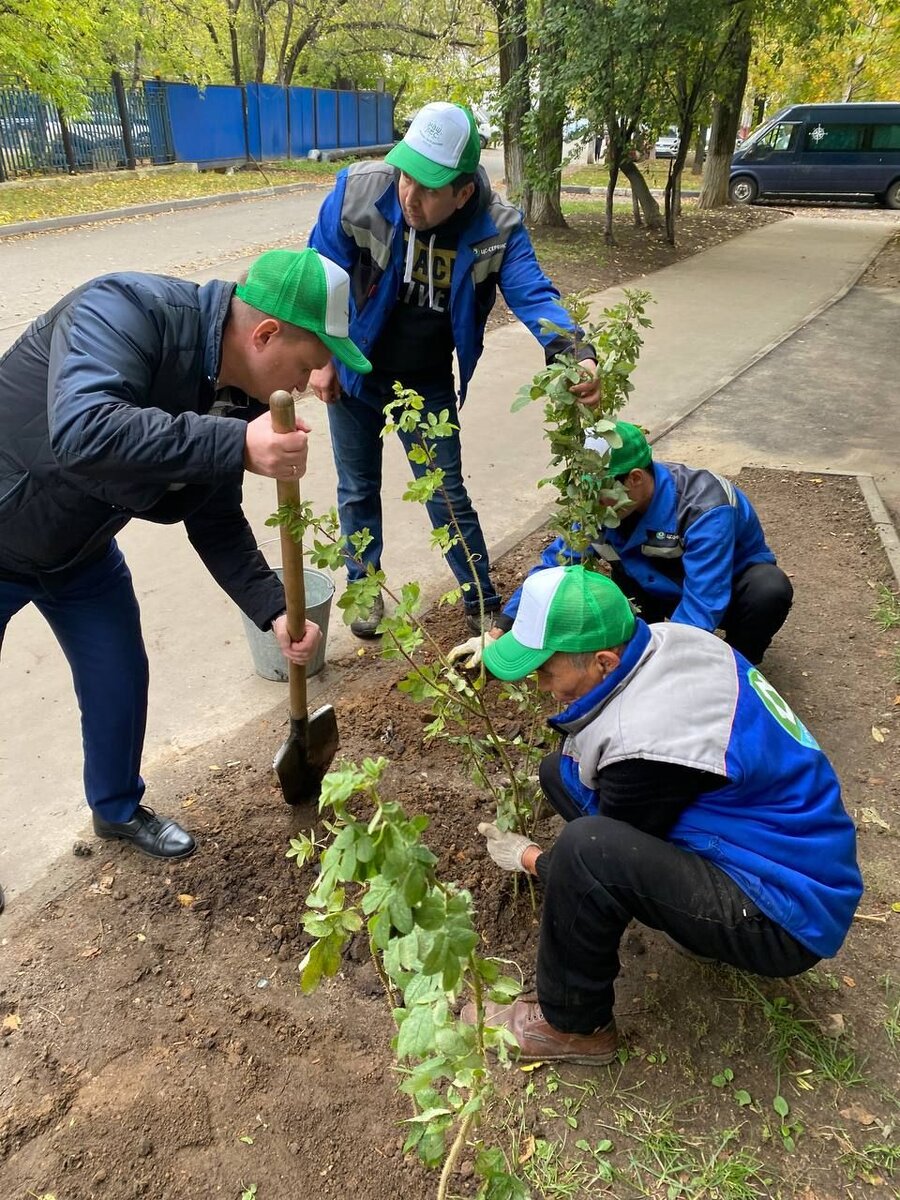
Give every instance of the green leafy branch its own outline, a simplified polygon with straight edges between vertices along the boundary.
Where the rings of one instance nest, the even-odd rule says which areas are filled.
[[[643,330],[652,324],[644,314],[651,297],[646,291],[627,290],[623,301],[604,310],[599,321],[590,324],[588,303],[583,295],[569,296],[564,303],[578,331],[572,352],[563,354],[534,376],[532,383],[521,388],[512,406],[513,413],[536,401],[544,403],[545,429],[555,473],[539,481],[539,486],[554,485],[558,494],[554,527],[571,549],[583,555],[598,538],[602,529],[620,524],[619,512],[629,500],[622,484],[609,474],[609,448],[603,454],[584,445],[586,436],[605,438],[611,449],[622,444],[615,432],[615,419],[634,387],[631,378],[640,354]],[[602,396],[596,405],[585,405],[569,389],[585,379],[577,356],[586,345],[594,351]],[[545,331],[572,339],[572,330],[542,321]]]
[[[404,1151],[415,1150],[426,1166],[444,1165],[437,1197],[445,1198],[456,1160],[492,1088],[485,1055],[494,1050],[504,1062],[514,1041],[507,1030],[484,1025],[484,995],[505,1004],[521,991],[520,980],[501,974],[501,963],[479,955],[471,893],[436,877],[436,857],[421,839],[430,821],[423,815],[408,817],[400,804],[381,795],[381,779],[389,763],[381,758],[343,765],[323,779],[320,805],[331,840],[319,859],[319,877],[307,897],[303,928],[315,939],[299,966],[302,991],[309,992],[338,971],[349,939],[364,929],[398,1029],[393,1044],[404,1077],[400,1087],[413,1104]],[[316,855],[318,847],[312,836],[293,838],[288,854],[300,867]],[[455,1015],[457,1002],[470,995],[475,1005],[475,1024],[466,1023]]]

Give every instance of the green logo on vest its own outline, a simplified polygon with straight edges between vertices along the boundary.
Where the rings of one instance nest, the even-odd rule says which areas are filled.
[[[748,673],[748,682],[759,697],[767,710],[787,733],[798,742],[805,746],[819,749],[818,744],[784,699],[757,669],[753,668]]]

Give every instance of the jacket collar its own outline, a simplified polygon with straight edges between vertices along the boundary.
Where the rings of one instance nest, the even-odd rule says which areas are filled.
[[[635,626],[635,631],[622,656],[619,666],[591,691],[580,697],[560,713],[548,720],[548,724],[555,729],[568,734],[577,733],[592,721],[611,698],[626,685],[646,654],[651,640],[651,633],[648,625],[638,617]]]
[[[620,544],[627,549],[642,545],[647,530],[657,530],[666,527],[665,514],[670,513],[675,505],[675,483],[670,471],[664,463],[654,460],[654,493],[649,507],[634,523],[626,540]]]
[[[214,280],[199,286],[199,300],[201,327],[204,350],[204,373],[214,386],[218,375],[221,361],[223,332],[236,284]]]

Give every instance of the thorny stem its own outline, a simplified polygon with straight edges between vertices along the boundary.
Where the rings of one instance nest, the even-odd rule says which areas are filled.
[[[470,1112],[465,1117],[460,1125],[453,1143],[445,1161],[441,1174],[437,1195],[437,1200],[446,1200],[450,1179],[455,1169],[456,1163],[463,1148],[470,1129],[475,1118],[475,1112]]]

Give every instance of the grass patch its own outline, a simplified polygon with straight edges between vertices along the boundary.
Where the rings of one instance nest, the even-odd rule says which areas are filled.
[[[876,587],[877,602],[873,614],[875,621],[881,630],[886,631],[900,626],[900,594],[893,591],[886,585],[879,583]]]
[[[790,1070],[801,1089],[809,1090],[816,1083],[826,1081],[846,1087],[862,1085],[865,1080],[858,1067],[853,1051],[843,1046],[839,1038],[832,1038],[824,1035],[813,1018],[797,1014],[794,1005],[783,996],[768,998],[747,976],[739,979],[738,988],[745,998],[759,1007],[767,1027],[767,1046],[773,1057],[779,1073],[785,1068]]]
[[[608,185],[608,171],[605,165],[583,165],[572,168],[564,173],[563,183],[604,188]],[[651,188],[664,188],[669,174],[669,160],[657,160],[653,162],[642,162],[637,165]],[[691,181],[695,181],[694,186],[699,187],[701,176],[693,176],[688,168],[682,172],[682,188],[692,187]],[[620,171],[617,186],[628,187],[628,181]]]
[[[0,225],[18,222],[104,211],[134,205],[251,190],[287,183],[329,183],[345,163],[315,163],[299,160],[264,166],[265,175],[259,169],[237,170],[232,174],[210,172],[166,171],[144,176],[125,171],[115,174],[75,176],[31,182],[24,185],[8,186],[0,185]]]
[[[749,1149],[736,1147],[740,1131],[738,1127],[716,1132],[709,1138],[687,1137],[675,1129],[673,1109],[668,1106],[656,1114],[629,1107],[632,1127],[627,1134],[637,1145],[628,1155],[629,1171],[627,1176],[620,1172],[618,1177],[625,1178],[645,1196],[665,1196],[669,1200],[697,1200],[701,1197],[716,1197],[720,1200],[752,1200],[756,1197],[771,1195],[771,1178],[765,1174],[763,1163]]]

